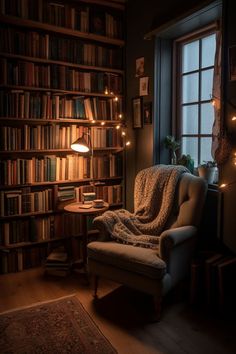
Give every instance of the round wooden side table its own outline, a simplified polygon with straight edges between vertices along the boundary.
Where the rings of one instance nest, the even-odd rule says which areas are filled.
[[[87,261],[87,245],[88,239],[87,220],[87,216],[94,216],[94,217],[104,212],[109,209],[109,204],[105,202],[104,203],[103,207],[97,208],[96,208],[92,206],[89,208],[83,208],[85,204],[80,203],[76,202],[77,203],[72,203],[65,206],[64,210],[70,213],[75,213],[81,215],[82,229],[82,259],[84,268],[86,269]]]

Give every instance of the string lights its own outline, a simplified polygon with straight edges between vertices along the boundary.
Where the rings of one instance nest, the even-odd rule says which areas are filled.
[[[123,121],[123,114],[121,113],[118,114],[119,122],[116,126],[116,129],[121,132],[121,136],[123,139],[123,146],[127,147],[131,145],[131,141],[129,140],[127,140],[127,136],[125,124],[124,126]],[[113,95],[113,99],[116,103],[117,102],[119,101],[119,97],[115,95],[111,90],[110,93],[107,87],[106,87],[104,91],[105,96],[106,95],[109,95],[109,93],[112,97]],[[104,126],[105,124],[104,120],[103,122],[102,120],[101,125]]]

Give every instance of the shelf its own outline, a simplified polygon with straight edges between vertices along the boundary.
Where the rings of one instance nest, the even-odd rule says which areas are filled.
[[[32,246],[40,244],[45,244],[53,242],[62,241],[67,239],[76,238],[82,238],[82,234],[80,234],[76,236],[72,236],[60,237],[46,240],[42,240],[38,241],[16,243],[10,244],[6,246],[0,246],[0,251],[3,250],[13,249]]]
[[[121,10],[124,10],[125,8],[124,4],[124,0],[114,0],[110,1],[106,0],[80,0],[80,2],[82,2],[86,4],[96,4],[109,7],[109,8],[113,8]]]
[[[124,75],[124,71],[122,70],[112,68],[108,67],[103,67],[95,66],[80,64],[70,63],[63,61],[46,59],[33,57],[20,55],[5,53],[0,52],[0,57],[5,57],[10,59],[14,59],[28,61],[32,62],[48,64],[55,65],[60,65],[68,67],[71,67],[84,70],[97,71],[107,72],[114,73],[122,75]]]
[[[13,117],[0,117],[0,124],[2,123],[6,124],[6,120],[10,122],[16,122],[28,124],[49,124],[70,124],[72,123],[80,125],[85,125],[93,127],[101,126],[105,128],[107,127],[114,126],[118,125],[125,126],[124,122],[121,121],[123,120],[98,120],[78,119],[65,118],[55,119],[49,119],[33,118],[25,119]]]
[[[0,155],[7,155],[12,154],[16,155],[29,154],[47,154],[45,155],[52,154],[62,153],[71,154],[75,154],[75,152],[71,149],[49,149],[41,150],[43,149],[36,150],[30,149],[32,150],[14,150],[4,151],[0,151]],[[119,152],[123,151],[123,148],[121,147],[105,147],[101,148],[93,148],[94,153],[105,152],[109,151],[112,152]]]
[[[25,19],[20,18],[20,17],[5,15],[0,14],[0,22],[3,23],[27,28],[31,28],[62,34],[77,38],[109,44],[116,46],[123,47],[125,43],[124,40],[107,37],[101,35],[97,35],[92,33],[86,33],[75,30],[69,28],[61,27],[41,22]]]
[[[26,213],[22,214],[18,214],[6,216],[1,216],[0,218],[1,222],[2,220],[6,220],[15,218],[19,218],[31,216],[48,215],[53,214],[56,212],[54,211],[50,210],[52,211],[38,212]]]
[[[57,89],[49,88],[45,88],[28,86],[8,85],[0,85],[0,88],[18,91],[35,91],[50,92],[54,92],[58,94],[64,94],[78,96],[89,96],[113,98],[116,96],[119,97],[123,97],[122,95],[118,94],[106,94],[91,92],[76,91],[68,90]]]
[[[65,184],[73,184],[86,185],[90,182],[93,181],[89,178],[84,178],[80,180],[76,179],[77,180],[64,180],[60,181],[44,182],[27,183],[23,184],[5,185],[0,185],[0,189],[3,190],[5,190],[17,188],[30,187],[44,186],[55,185],[60,184],[58,185]],[[98,182],[103,182],[110,181],[119,180],[123,179],[123,176],[116,176],[112,177],[94,178],[95,183]]]

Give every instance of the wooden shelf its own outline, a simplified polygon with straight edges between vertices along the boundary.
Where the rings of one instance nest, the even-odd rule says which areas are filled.
[[[6,124],[6,120],[10,122],[12,122],[16,123],[16,122],[28,124],[43,124],[41,125],[50,124],[70,124],[72,123],[80,125],[85,125],[93,127],[93,126],[96,127],[101,126],[105,128],[107,127],[114,126],[118,125],[125,126],[124,122],[121,120],[98,120],[78,119],[65,118],[55,119],[50,119],[32,118],[26,119],[14,117],[0,117],[0,124]]]
[[[7,216],[2,216],[1,215],[0,220],[4,220],[19,218],[32,216],[47,215],[53,214],[56,212],[51,210],[52,211],[39,212],[35,212],[20,214],[11,215]]]
[[[37,245],[50,243],[59,241],[63,241],[68,239],[77,238],[81,238],[84,236],[81,234],[77,235],[74,235],[70,236],[60,237],[46,240],[34,241],[30,242],[25,242],[10,244],[6,246],[0,246],[0,251],[3,250],[7,250],[26,247],[31,247]],[[88,235],[91,236],[96,234],[100,231],[96,230],[90,230],[89,232],[88,230]]]
[[[21,27],[38,29],[55,33],[63,34],[72,37],[79,38],[91,41],[95,41],[121,47],[125,46],[124,45],[124,40],[107,37],[90,33],[86,33],[64,27],[60,27],[53,25],[41,22],[25,19],[20,18],[20,17],[5,15],[0,14],[0,22],[3,23]]]
[[[27,183],[23,184],[5,185],[0,185],[0,189],[2,190],[6,190],[10,189],[28,187],[47,186],[54,185],[59,184],[57,185],[66,184],[74,184],[85,185],[90,184],[88,183],[92,181],[90,178],[84,178],[80,180],[76,179],[77,180],[64,180],[60,181],[44,182]],[[123,179],[123,176],[116,176],[112,177],[94,178],[95,183],[98,182],[103,182],[110,181],[119,180]]]
[[[39,63],[54,65],[59,65],[68,67],[72,67],[76,69],[106,72],[115,73],[117,74],[124,75],[124,71],[122,70],[106,67],[95,66],[82,64],[70,63],[63,61],[46,59],[21,55],[12,54],[8,53],[4,53],[0,52],[0,56],[5,58],[21,60]]]
[[[42,149],[36,150],[30,149],[32,150],[14,150],[4,151],[0,151],[0,155],[9,155],[15,154],[13,155],[32,154],[47,154],[45,155],[51,154],[64,153],[69,154],[67,153],[73,154],[77,154],[71,149]],[[101,148],[93,148],[94,153],[105,152],[111,151],[112,152],[118,152],[123,151],[123,148],[121,147],[105,147]]]
[[[53,92],[59,94],[63,94],[79,96],[90,96],[113,98],[116,96],[119,97],[123,97],[122,95],[118,94],[106,94],[91,92],[76,91],[48,88],[36,87],[28,86],[8,85],[0,85],[0,89],[5,89],[23,91],[36,91],[49,92]]]

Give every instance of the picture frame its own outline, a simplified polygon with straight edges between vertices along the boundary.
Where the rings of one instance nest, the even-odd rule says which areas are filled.
[[[140,77],[139,88],[139,94],[140,96],[144,96],[148,95],[149,91],[149,77],[142,77],[141,79]]]
[[[134,129],[138,128],[142,128],[143,124],[142,113],[142,98],[140,97],[134,97],[132,100],[132,105],[133,123],[133,127]]]
[[[139,77],[143,75],[144,75],[144,67],[145,61],[144,57],[139,57],[141,58],[137,58],[136,61],[136,75],[134,76]]]
[[[143,118],[144,124],[149,125],[147,124],[152,124],[152,102],[147,102],[143,103]]]
[[[229,47],[229,80],[231,81],[235,81],[236,79],[236,45]]]

